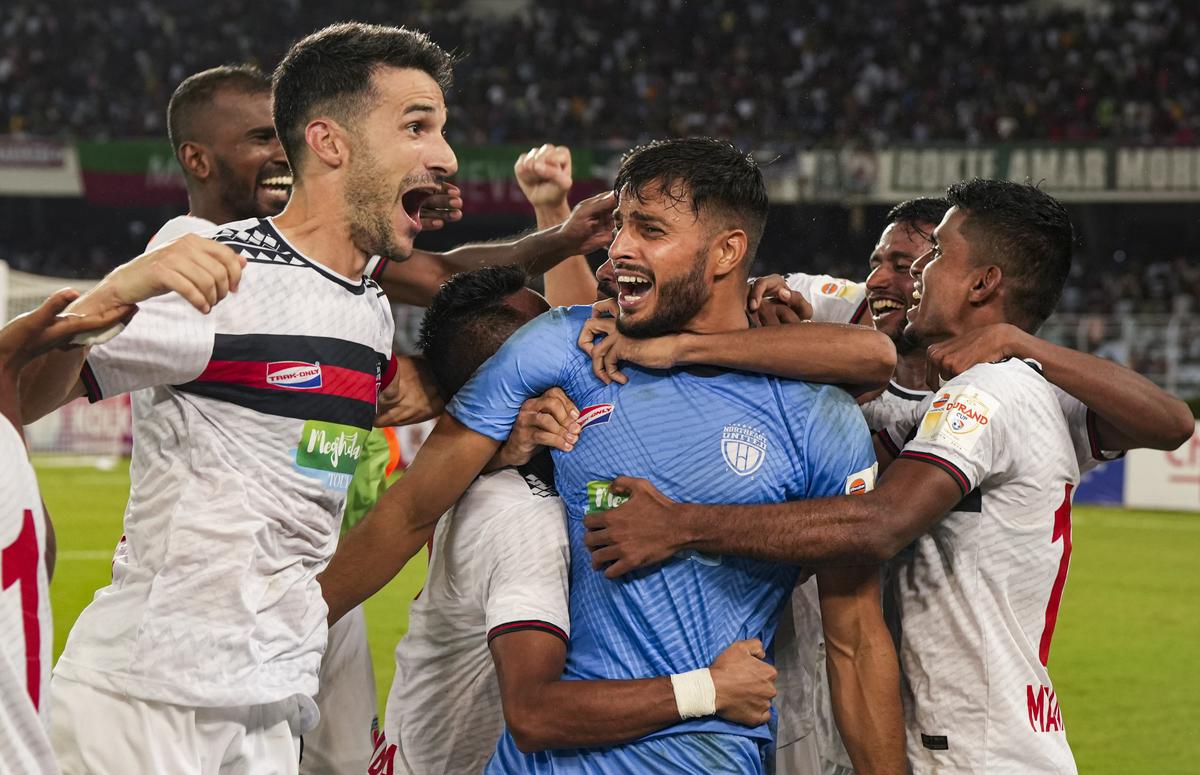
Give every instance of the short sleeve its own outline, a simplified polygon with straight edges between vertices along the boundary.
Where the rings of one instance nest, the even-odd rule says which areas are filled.
[[[569,637],[568,579],[570,558],[563,506],[560,498],[531,494],[487,522],[490,528],[479,544],[487,547],[485,576],[483,580],[485,621],[488,641],[499,635],[521,630],[541,630],[567,641]]]
[[[488,360],[481,366],[450,402],[446,411],[465,426],[494,440],[503,441],[507,438],[524,401],[540,394],[551,387],[562,385],[568,359],[575,353],[577,326],[573,325],[567,308],[559,308],[545,313],[521,328]]]
[[[904,445],[898,457],[929,463],[942,469],[953,478],[965,495],[975,489],[990,472],[997,469],[1006,447],[1005,410],[996,386],[974,367],[948,382],[929,399],[928,407],[911,437]]]
[[[866,292],[864,284],[826,275],[812,275],[804,273],[793,273],[785,276],[785,281],[791,290],[800,292],[813,308],[813,322],[860,324],[865,319],[867,310]]]
[[[184,384],[198,377],[208,364],[213,352],[216,310],[208,315],[201,313],[177,293],[168,293],[139,303],[138,313],[121,333],[109,342],[91,349],[81,375],[89,399],[94,402],[104,398],[149,387]]]
[[[834,386],[822,387],[810,412],[803,442],[808,472],[808,491],[806,495],[810,498],[840,495],[857,495],[874,489],[877,465],[869,431],[858,406],[848,394]]]
[[[1066,421],[1081,474],[1093,469],[1102,463],[1117,459],[1124,455],[1124,451],[1102,451],[1096,427],[1096,414],[1081,401],[1056,386],[1052,386]]]

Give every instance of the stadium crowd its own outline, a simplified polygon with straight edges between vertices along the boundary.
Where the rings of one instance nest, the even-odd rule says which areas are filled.
[[[1200,61],[1191,44],[1200,32],[1200,5],[1167,0],[1099,4],[1089,11],[1007,0],[818,0],[797,13],[791,3],[644,0],[616,6],[603,0],[549,0],[507,17],[470,15],[461,5],[420,2],[403,5],[373,0],[354,4],[356,18],[423,29],[463,57],[457,66],[451,141],[458,143],[540,142],[548,137],[570,144],[602,143],[622,147],[657,136],[722,135],[748,146],[959,141],[1118,139],[1123,142],[1194,143],[1200,106]],[[272,68],[294,38],[346,14],[327,3],[299,0],[275,4],[130,0],[72,6],[17,0],[0,21],[0,132],[83,137],[163,136],[164,106],[174,87],[189,73],[238,59]],[[514,44],[523,52],[519,62],[511,59]]]

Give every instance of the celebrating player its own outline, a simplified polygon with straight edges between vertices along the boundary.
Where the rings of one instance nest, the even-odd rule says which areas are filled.
[[[32,359],[52,348],[66,344],[75,337],[106,329],[118,321],[128,322],[135,310],[131,307],[113,307],[101,315],[62,315],[62,311],[79,296],[70,289],[56,292],[37,309],[11,321],[0,330],[0,466],[0,614],[6,624],[4,638],[0,639],[0,760],[7,771],[29,775],[52,775],[59,772],[47,735],[48,688],[53,640],[48,588],[54,565],[55,550],[53,529],[39,493],[34,471],[28,460],[23,437],[18,391],[21,371]]]
[[[594,564],[612,578],[685,550],[721,552],[806,563],[887,558],[913,542],[898,578],[904,633],[901,652],[906,685],[909,760],[914,771],[1076,771],[1046,665],[1070,557],[1070,496],[1079,479],[1080,459],[1057,396],[1034,362],[1012,359],[972,366],[945,383],[925,402],[927,410],[874,492],[860,498],[830,499],[766,506],[696,506],[673,503],[645,481],[619,482],[633,497],[620,509],[585,520]],[[1031,334],[1053,310],[1069,271],[1072,231],[1066,212],[1056,201],[1034,187],[978,180],[952,186],[947,195],[952,207],[934,233],[934,248],[915,263],[917,305],[909,313],[908,332],[927,345],[1013,326]]]
[[[82,311],[152,297],[123,336],[91,350],[77,390],[100,396],[134,390],[135,439],[131,497],[125,520],[126,539],[114,562],[114,580],[80,616],[55,672],[53,739],[65,771],[297,771],[298,736],[315,721],[311,700],[327,632],[315,574],[332,552],[348,483],[375,415],[377,388],[390,381],[391,316],[377,286],[361,279],[370,255],[407,256],[419,227],[419,205],[439,191],[435,181],[456,171],[456,158],[441,135],[451,59],[424,35],[396,28],[343,23],[298,41],[274,74],[274,119],[296,180],[291,199],[281,216],[226,224],[211,240],[186,235],[120,268],[76,303]],[[64,367],[43,363],[43,378]]]
[[[720,497],[756,501],[869,488],[873,456],[854,440],[864,426],[852,402],[836,389],[730,372],[634,370],[627,385],[597,380],[574,343],[591,310],[574,308],[545,314],[515,335],[457,395],[407,474],[344,542],[321,580],[334,618],[387,581],[422,543],[439,516],[462,493],[505,438],[525,399],[558,384],[583,411],[583,431],[572,453],[556,455],[556,484],[566,503],[571,544],[571,647],[567,651],[567,678],[629,679],[647,675],[678,674],[676,700],[682,716],[698,717],[616,749],[571,749],[525,758],[507,734],[490,766],[496,771],[540,770],[560,761],[590,762],[597,768],[637,770],[646,758],[665,759],[681,770],[761,772],[762,746],[771,740],[766,727],[748,729],[714,719],[710,700],[696,701],[689,686],[710,690],[703,669],[729,641],[753,636],[769,643],[780,604],[794,583],[797,569],[709,555],[685,555],[649,574],[614,585],[585,570],[582,518],[587,510],[609,506],[608,478],[630,462],[673,492],[702,499]],[[643,335],[683,329],[701,332],[745,329],[745,277],[764,225],[767,198],[761,175],[751,161],[727,144],[704,139],[655,143],[629,154],[618,176],[618,232],[610,250],[621,289],[621,322],[628,332]],[[863,713],[845,717],[863,769],[902,770],[895,658],[878,609],[878,572],[871,567],[827,574],[822,589],[826,626],[840,645],[837,696],[869,699]]]

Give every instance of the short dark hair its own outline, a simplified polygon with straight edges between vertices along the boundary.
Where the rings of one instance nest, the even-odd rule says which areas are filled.
[[[511,266],[493,266],[454,275],[441,288],[424,314],[420,328],[418,345],[433,372],[443,397],[448,399],[462,387],[482,364],[495,353],[512,334],[529,320],[527,316],[505,303],[506,299],[524,288],[528,278],[522,269]]]
[[[921,224],[930,224],[936,227],[941,221],[951,206],[946,199],[931,197],[920,197],[901,202],[890,209],[886,216],[886,224],[899,224],[909,231],[914,232],[929,240],[931,235],[921,228]]]
[[[991,263],[1001,267],[1005,280],[1013,291],[1006,296],[1011,321],[1034,333],[1052,313],[1057,305],[1070,270],[1074,232],[1068,213],[1061,203],[1034,185],[998,180],[975,179],[954,184],[948,188],[946,198],[949,204],[965,212],[962,230],[971,247],[971,260],[976,264]]]
[[[429,75],[446,92],[452,83],[453,58],[424,33],[401,27],[375,25],[358,22],[343,22],[326,27],[297,41],[275,69],[273,76],[274,120],[278,135],[294,171],[305,143],[304,129],[315,114],[324,110],[340,121],[348,123],[370,107],[373,95],[372,76],[381,67],[421,70]]]
[[[692,211],[698,217],[703,209],[731,217],[748,234],[749,242],[744,268],[748,271],[765,228],[768,210],[768,196],[761,171],[751,155],[740,151],[728,141],[698,137],[657,141],[636,147],[623,157],[614,185],[617,195],[626,190],[642,201],[651,187],[661,190],[664,196],[681,199],[685,196],[690,198]]]
[[[185,78],[176,88],[168,104],[167,113],[168,135],[173,148],[177,151],[184,142],[195,139],[193,133],[194,119],[209,106],[217,93],[226,90],[244,94],[270,93],[271,81],[259,68],[252,65],[223,65],[199,72]]]

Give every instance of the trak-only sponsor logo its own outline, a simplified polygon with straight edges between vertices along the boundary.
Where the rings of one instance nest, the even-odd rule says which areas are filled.
[[[612,418],[612,414],[614,410],[614,404],[599,404],[586,407],[581,411],[578,421],[582,429],[593,425],[597,425],[609,422]]]
[[[313,363],[294,361],[283,361],[267,363],[266,384],[276,387],[301,390],[318,389],[322,387],[322,372],[320,362]]]

